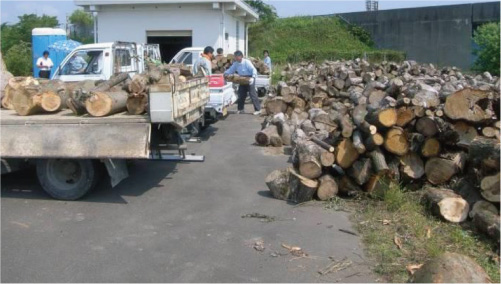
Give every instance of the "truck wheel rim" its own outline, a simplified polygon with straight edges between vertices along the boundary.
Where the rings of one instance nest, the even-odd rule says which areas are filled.
[[[56,159],[49,161],[47,169],[48,176],[52,184],[59,189],[64,190],[70,190],[78,185],[81,181],[83,177],[83,171],[80,164],[77,160]]]

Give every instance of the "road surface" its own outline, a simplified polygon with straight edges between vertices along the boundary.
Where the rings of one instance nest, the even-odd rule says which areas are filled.
[[[1,280],[5,282],[337,282],[374,282],[358,237],[340,232],[340,228],[353,230],[346,213],[326,209],[321,204],[314,206],[296,206],[271,198],[263,181],[266,175],[273,170],[286,167],[289,156],[269,153],[267,149],[251,145],[262,120],[249,114],[241,115],[232,114],[227,119],[219,121],[204,132],[202,144],[189,144],[190,151],[207,156],[204,163],[174,163],[139,161],[132,163],[129,178],[112,190],[107,179],[100,183],[97,189],[81,200],[73,202],[51,200],[37,183],[35,171],[31,170],[2,177],[1,238]],[[241,217],[252,212],[275,217],[273,222],[263,222],[258,219]],[[300,246],[306,255],[297,258],[281,245]],[[334,266],[333,272],[321,275],[317,272]],[[338,272],[336,267],[345,268]]]

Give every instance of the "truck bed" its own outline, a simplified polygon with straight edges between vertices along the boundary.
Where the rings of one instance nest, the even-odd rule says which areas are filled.
[[[149,144],[151,127],[149,115],[129,115],[125,112],[106,117],[99,118],[87,116],[75,116],[69,109],[53,114],[44,114],[28,116],[19,116],[14,111],[2,109],[0,113],[1,136],[0,147],[1,158],[102,158],[145,159],[149,157]]]

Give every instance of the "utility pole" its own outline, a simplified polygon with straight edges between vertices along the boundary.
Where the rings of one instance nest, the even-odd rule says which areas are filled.
[[[378,0],[366,0],[366,10],[369,11],[378,11]]]

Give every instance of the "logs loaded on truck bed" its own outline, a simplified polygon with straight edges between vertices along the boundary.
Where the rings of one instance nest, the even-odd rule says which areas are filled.
[[[335,196],[351,196],[363,193],[378,197],[393,183],[401,183],[413,188],[426,187],[423,202],[429,205],[432,212],[448,222],[463,222],[470,216],[480,230],[499,238],[499,173],[500,169],[499,78],[486,73],[477,76],[463,75],[457,68],[445,67],[439,70],[429,63],[421,65],[414,62],[371,64],[363,60],[358,59],[347,61],[326,61],[322,64],[302,63],[296,66],[288,66],[282,74],[282,81],[277,84],[274,95],[267,97],[264,106],[267,116],[262,124],[263,128],[255,137],[256,144],[264,146],[289,146],[293,148],[292,168],[274,171],[265,180],[275,198],[304,202],[315,198],[326,200]],[[481,203],[493,204],[494,208],[483,206],[474,206]]]
[[[113,187],[128,176],[126,159],[142,159],[176,161],[204,161],[204,156],[187,155],[184,143],[185,133],[193,133],[203,122],[204,108],[209,99],[208,79],[204,78],[190,78],[183,75],[184,66],[150,65],[147,72],[130,77],[128,73],[120,73],[105,81],[63,82],[59,80],[35,79],[31,77],[15,77],[9,80],[2,99],[0,152],[2,153],[2,173],[13,171],[27,160],[36,164],[38,176],[42,186],[52,197],[69,200],[78,199],[93,188],[99,175],[97,164],[104,162]]]

